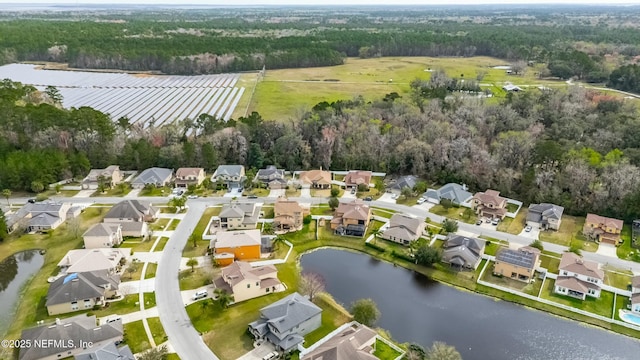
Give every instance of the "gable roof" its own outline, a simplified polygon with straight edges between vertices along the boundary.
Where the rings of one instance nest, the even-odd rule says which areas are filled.
[[[342,214],[342,218],[361,220],[365,220],[368,219],[370,211],[371,211],[369,206],[365,204],[362,200],[357,199],[353,201],[348,203],[340,203],[335,213]]]
[[[193,176],[197,177],[201,172],[204,172],[204,169],[202,168],[184,167],[186,168],[179,168],[176,172],[176,177],[182,177],[180,178],[186,177]]]
[[[59,278],[50,285],[47,296],[46,306],[50,306],[59,304],[63,304],[75,301],[93,298],[103,297],[107,285],[113,290],[117,289],[120,282],[119,275],[110,275],[104,270],[92,272],[75,273]]]
[[[152,167],[144,170],[140,173],[132,183],[135,184],[150,184],[163,183],[171,180],[173,173],[173,169],[161,168],[156,167]]]
[[[538,249],[532,248],[528,246],[520,248],[516,250],[506,248],[502,248],[496,255],[496,260],[511,264],[517,266],[532,269],[536,268],[536,262],[540,252]]]
[[[281,197],[279,197],[276,201],[274,205],[274,213],[279,215],[286,214],[291,215],[297,212],[303,212],[303,209],[297,201],[291,200]]]
[[[352,170],[347,173],[344,180],[345,184],[355,184],[357,185],[364,184],[368,186],[371,181],[372,173],[371,171],[359,170]]]
[[[121,320],[116,321],[104,324],[100,326],[96,326],[96,316],[87,316],[84,314],[56,321],[55,323],[23,330],[21,339],[26,340],[30,340],[32,344],[36,341],[49,341],[53,340],[53,344],[67,344],[68,340],[72,339],[74,345],[78,346],[82,342],[96,344],[103,341],[122,338],[123,334],[123,326]],[[49,347],[43,347],[34,346],[26,348],[20,348],[19,360],[34,360],[44,358],[48,356],[54,355],[68,349],[67,347],[63,349],[55,346]]]
[[[83,237],[90,236],[110,236],[114,233],[116,233],[118,228],[121,228],[121,225],[118,223],[97,223],[87,230],[83,235]]]
[[[134,219],[142,217],[150,213],[154,213],[157,211],[149,202],[136,200],[125,200],[118,203],[111,208],[107,213],[104,218],[107,219],[125,219],[134,218]]]
[[[604,226],[613,228],[621,230],[623,226],[623,222],[622,220],[605,217],[590,213],[588,213],[586,218],[586,222],[588,223],[592,223],[604,225]]]
[[[29,219],[29,225],[32,226],[51,226],[59,221],[60,221],[60,217],[53,215],[49,213],[41,213]]]
[[[261,238],[260,230],[253,229],[251,230],[217,232],[216,234],[215,247],[220,248],[232,247],[249,246],[261,246],[262,243]]]
[[[417,183],[418,179],[416,176],[412,175],[408,175],[398,178],[390,187],[391,189],[400,190],[404,189],[406,187],[413,189]]]
[[[590,283],[574,277],[572,276],[558,276],[554,285],[587,294],[588,289],[599,289],[599,287],[595,284]]]
[[[281,178],[284,177],[284,169],[277,169],[275,165],[270,165],[265,168],[266,169],[261,169],[256,173],[256,177],[258,178],[263,177],[268,177],[274,175]]]
[[[376,332],[362,324],[355,323],[326,340],[316,348],[302,357],[302,360],[376,360],[379,358],[371,354],[373,349],[367,344],[375,341],[377,336]]]
[[[128,345],[125,345],[119,348],[115,344],[114,342],[109,342],[100,346],[87,348],[86,350],[76,355],[75,356],[74,360],[135,360],[134,356]]]
[[[540,222],[545,218],[549,218],[559,220],[561,219],[564,209],[562,206],[546,203],[539,204],[531,204],[528,209],[527,221]]]
[[[108,178],[112,178],[115,171],[119,171],[120,170],[118,165],[111,165],[104,169],[91,169],[90,171],[83,181],[85,182],[96,181],[101,176]]]
[[[436,198],[440,200],[443,199],[448,199],[457,204],[461,204],[472,198],[473,194],[467,191],[465,186],[455,183],[449,183],[444,185],[440,188],[436,190],[432,189],[428,189],[424,194],[423,197]]]
[[[585,260],[581,257],[571,252],[565,252],[562,256],[559,267],[559,271],[565,271],[574,273],[582,275],[589,277],[596,278],[600,280],[604,280],[604,271],[600,269],[599,264],[595,262],[591,261]]]
[[[224,176],[222,175],[233,176],[241,176],[244,172],[244,166],[240,165],[219,165],[215,172],[214,171],[213,177]]]
[[[262,315],[266,320],[270,324],[281,333],[285,332],[307,320],[321,313],[322,309],[317,306],[301,295],[296,292],[272,304],[265,307],[260,310]]]
[[[396,213],[390,218],[388,229],[384,231],[384,236],[391,236],[402,239],[409,239],[414,240],[420,237],[425,226],[424,219],[416,218],[404,214]]]
[[[474,195],[473,198],[478,200],[483,204],[488,204],[499,205],[506,201],[506,199],[500,196],[498,191],[492,190],[489,189],[484,192],[479,192]]]
[[[260,213],[260,206],[254,203],[240,203],[232,202],[234,203],[223,205],[223,206],[218,217],[223,218],[243,218],[242,224],[256,223],[259,217]]]
[[[485,247],[485,241],[479,239],[457,235],[449,235],[443,245],[444,249],[442,258],[445,262],[454,263],[461,266],[468,264],[475,264],[479,259]]]
[[[131,250],[127,248],[98,248],[94,249],[74,249],[67,252],[67,253],[58,264],[59,267],[67,267],[67,273],[96,271],[99,270],[109,270],[117,267],[119,260],[129,254]]]
[[[313,183],[322,184],[331,184],[331,179],[332,179],[330,171],[326,171],[319,169],[321,170],[312,170],[301,172],[299,176],[299,181],[309,184],[315,184]]]
[[[277,277],[277,270],[274,265],[269,265],[252,267],[250,263],[240,261],[236,261],[222,269],[222,277],[226,283],[227,283],[232,287],[246,279],[249,280],[258,281],[265,277]]]

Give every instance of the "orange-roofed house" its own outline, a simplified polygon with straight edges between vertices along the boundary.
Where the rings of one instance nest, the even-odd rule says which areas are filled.
[[[368,189],[370,182],[371,184],[372,171],[354,170],[348,172],[344,180],[346,188],[356,188],[360,185],[366,185]]]
[[[214,253],[214,258],[219,265],[224,266],[231,264],[235,260],[256,260],[260,259],[261,253],[261,235],[259,230],[253,230],[233,231],[221,232],[217,232],[216,239],[211,240],[210,247]]]
[[[362,200],[357,199],[349,203],[340,203],[331,221],[331,229],[340,235],[360,236],[364,236],[367,227],[371,218],[371,210],[369,206],[365,204]]]
[[[316,189],[329,189],[331,186],[332,177],[330,172],[320,169],[318,170],[313,170],[301,172],[299,176],[299,181],[303,184],[307,184]]]
[[[621,220],[609,218],[589,213],[587,215],[583,230],[583,234],[592,240],[599,242],[617,245],[619,244],[621,240],[620,236],[623,225],[623,221]]]

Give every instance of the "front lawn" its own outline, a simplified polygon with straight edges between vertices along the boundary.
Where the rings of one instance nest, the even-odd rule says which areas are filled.
[[[151,239],[143,240],[140,238],[125,238],[119,247],[124,248],[130,248],[134,254],[137,252],[149,252],[154,243]]]
[[[310,193],[312,197],[318,197],[329,198],[331,194],[331,189],[318,189],[310,188]],[[337,189],[338,193],[337,197],[339,198],[343,196],[345,190],[343,189],[339,186],[338,185],[332,184],[332,189]]]
[[[333,215],[333,211],[328,205],[324,204],[322,204],[315,206],[311,206],[310,210],[310,214],[313,215]]]
[[[138,353],[150,349],[151,347],[148,341],[148,338],[146,334],[142,320],[140,320],[130,323],[124,324],[124,341],[130,348],[133,354]]]
[[[177,227],[179,225],[180,221],[179,219],[172,219],[169,225],[166,230],[170,231],[174,231]]]
[[[147,321],[154,340],[157,346],[163,343],[168,339],[161,323],[159,317],[154,317],[152,318],[147,318]]]
[[[376,338],[374,357],[375,356],[381,360],[395,360],[402,353],[400,353],[388,345],[384,342]]]
[[[475,224],[477,220],[477,216],[472,209],[464,207],[457,207],[453,206],[446,210],[442,205],[438,204],[432,207],[429,212],[439,215],[444,216],[451,219],[455,219],[463,222],[471,224]]]
[[[97,311],[93,311],[91,312],[99,318],[109,315],[116,314],[120,315],[135,312],[140,310],[140,307],[138,303],[139,299],[139,295],[137,293],[133,294],[127,294],[122,300],[106,303],[109,305]]]
[[[145,274],[145,279],[148,279],[155,278],[156,273],[157,269],[157,264],[155,263],[147,263],[147,266]]]
[[[605,269],[605,275],[604,284],[625,290],[628,290],[628,285],[630,285],[632,280],[633,275],[631,274],[621,272],[624,270],[618,270],[610,271]]]
[[[289,187],[289,188],[285,190],[285,196],[290,198],[291,197],[300,197],[301,195],[301,190],[296,188],[292,186]]]
[[[505,232],[516,235],[522,232],[526,223],[527,209],[522,209],[515,218],[505,217],[497,226],[497,230],[500,231]]]
[[[166,186],[164,187],[158,187],[152,186],[150,187],[146,187],[141,190],[139,194],[139,196],[157,197],[167,196],[172,193],[172,189],[171,188]]]
[[[247,196],[252,195],[260,197],[266,197],[269,195],[270,191],[269,189],[259,188],[254,188],[252,189],[248,189],[244,190],[243,195],[243,196]]]
[[[144,308],[147,309],[148,309],[152,308],[156,306],[156,301],[155,292],[151,292],[149,293],[145,292],[144,294],[143,292],[143,300],[145,304]]]
[[[141,280],[141,275],[142,271],[143,263],[139,261],[131,261],[125,270],[121,278],[122,281],[128,281]],[[134,269],[136,271],[128,270],[130,269]]]
[[[562,304],[586,311],[606,317],[611,318],[613,309],[613,293],[605,291],[601,291],[600,298],[594,298],[587,296],[585,300],[581,300],[566,296],[553,293],[555,282],[553,279],[547,279],[541,293],[541,297]]]
[[[91,196],[92,197],[123,197],[129,193],[132,189],[128,184],[125,186],[114,186],[113,188],[109,189],[103,193],[100,193],[102,192],[96,190]]]
[[[369,191],[363,191],[365,192],[358,191],[356,195],[358,197],[356,198],[364,199],[368,197],[370,197],[374,200],[378,199],[382,194],[378,189],[374,188],[369,188]],[[414,203],[410,203],[410,205],[415,205],[415,201]]]
[[[396,199],[396,204],[410,206],[416,205],[417,204],[417,200],[421,197],[419,196],[414,196],[406,197],[402,195]]]
[[[555,257],[545,255],[541,255],[540,258],[541,264],[540,266],[547,269],[548,272],[551,273],[558,274],[559,269],[560,259]]]
[[[149,225],[149,229],[153,231],[161,231],[170,223],[168,222],[172,219],[164,218],[159,218],[154,222],[150,224]]]
[[[585,219],[581,217],[576,217],[567,215],[563,215],[559,231],[551,230],[540,230],[539,239],[544,242],[548,242],[569,247],[572,239],[582,232],[582,228],[584,224]]]
[[[162,251],[166,245],[169,239],[168,237],[161,237],[156,246],[154,250],[155,251]]]
[[[216,274],[215,270],[208,267],[199,267],[201,268],[196,268],[193,273],[190,269],[181,271],[178,276],[179,280],[179,286],[181,291],[186,290],[194,289],[211,284]]]
[[[201,218],[193,231],[193,235],[198,239],[195,248],[192,241],[187,241],[183,250],[183,256],[188,258],[200,256],[204,255],[209,245],[209,240],[202,239],[202,237],[210,220],[213,216],[217,216],[221,212],[221,207],[209,207],[205,209],[205,210]]]

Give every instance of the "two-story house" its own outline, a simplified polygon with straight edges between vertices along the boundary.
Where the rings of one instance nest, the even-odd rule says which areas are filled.
[[[502,220],[505,216],[507,212],[506,207],[507,203],[505,198],[499,196],[500,192],[493,190],[487,190],[484,192],[478,192],[473,196],[472,201],[473,208],[480,217],[484,217],[492,219],[498,219]]]
[[[107,187],[113,187],[123,181],[123,175],[118,165],[111,165],[104,169],[91,169],[89,173],[83,180],[81,185],[83,189],[97,189],[100,183]]]
[[[214,281],[216,288],[224,289],[228,293],[233,295],[235,303],[241,302],[250,299],[285,290],[284,286],[279,280],[277,276],[277,270],[274,265],[256,266],[254,267],[249,263],[241,261],[236,261],[222,269],[222,275]]]
[[[416,218],[404,214],[396,213],[390,218],[388,227],[380,236],[381,238],[404,245],[408,245],[412,242],[419,239],[423,235],[426,225],[424,218]]]
[[[246,179],[244,166],[240,165],[220,165],[216,170],[212,176],[211,181],[218,184],[222,184],[229,189],[242,188]]]
[[[206,177],[205,172],[203,168],[180,168],[176,171],[175,184],[176,187],[186,188],[190,185],[200,186]]]
[[[609,218],[589,213],[587,215],[585,223],[583,227],[583,234],[588,238],[594,241],[616,245],[620,243],[621,239],[620,236],[623,225],[623,221],[621,220]]]
[[[309,210],[303,207],[296,201],[285,199],[287,198],[279,197],[274,204],[274,219],[273,226],[275,230],[281,232],[296,231],[302,229],[304,216],[308,214]]]
[[[256,340],[267,340],[276,347],[276,350],[287,353],[297,348],[298,344],[304,343],[304,336],[320,327],[321,323],[321,315],[322,309],[315,305],[305,297],[297,293],[294,293],[276,302],[261,309],[259,319],[249,324],[249,332],[254,336]]]
[[[299,179],[300,183],[304,185],[308,185],[312,188],[317,189],[330,189],[332,182],[332,177],[331,172],[320,169],[318,170],[312,170],[301,172],[299,175]]]
[[[634,276],[632,279],[632,285],[630,302],[631,304],[631,311],[635,313],[640,313],[640,276]]]
[[[105,304],[105,300],[116,296],[121,277],[104,270],[90,272],[73,273],[60,278],[55,281],[51,284],[47,295],[46,306],[49,316],[89,309],[92,309],[95,305],[102,306]]]
[[[352,188],[356,188],[360,185],[364,185],[368,188],[371,182],[372,176],[372,171],[357,170],[353,170],[348,172],[344,179],[345,187],[348,189]]]
[[[338,207],[335,211],[334,215],[330,223],[331,229],[335,231],[335,233],[341,235],[360,236],[364,236],[371,217],[371,210],[369,206],[365,204],[362,200],[358,199],[348,203],[340,203]]]
[[[516,249],[503,248],[496,254],[494,267],[493,271],[494,275],[508,277],[512,279],[528,283],[533,281],[536,268],[540,265],[540,250],[527,246]]]
[[[223,266],[229,265],[235,260],[258,260],[261,256],[262,240],[260,231],[256,229],[251,230],[235,231],[220,231],[216,233],[216,238],[211,240],[210,247],[214,253],[214,258],[217,264]]]
[[[105,270],[111,274],[120,270],[121,263],[124,262],[131,252],[131,248],[98,248],[94,249],[73,249],[68,251],[58,264],[61,272],[66,274],[98,271]]]
[[[84,245],[85,249],[104,248],[108,248],[120,245],[123,242],[122,227],[121,223],[97,223],[87,230],[83,235]]]
[[[565,252],[562,256],[559,268],[559,273],[555,283],[554,292],[558,294],[565,295],[584,300],[587,296],[599,298],[604,279],[604,271],[600,269],[600,264],[586,260],[571,252]]]
[[[284,169],[277,169],[275,165],[271,165],[263,169],[258,170],[253,182],[258,184],[262,187],[265,187],[271,189],[283,189],[287,187],[287,182],[285,178],[285,174]]]
[[[219,214],[212,222],[212,227],[224,230],[232,230],[255,229],[258,221],[261,207],[254,203],[234,203],[228,204],[224,204]]]
[[[527,225],[537,228],[546,230],[549,229],[558,230],[560,226],[564,208],[557,205],[546,203],[542,203],[540,204],[531,204],[528,209],[526,220]]]
[[[103,222],[109,224],[120,224],[122,236],[143,237],[147,235],[148,231],[147,222],[155,221],[160,213],[159,209],[152,206],[149,202],[137,200],[124,200],[112,207],[104,217]]]

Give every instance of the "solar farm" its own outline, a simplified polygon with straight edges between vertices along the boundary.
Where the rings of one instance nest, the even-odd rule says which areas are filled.
[[[147,128],[152,125],[161,126],[178,120],[195,119],[201,114],[205,113],[226,121],[230,119],[244,92],[245,87],[237,87],[239,74],[230,74],[187,76],[152,75],[52,70],[43,70],[32,64],[11,64],[0,67],[0,79],[7,79],[35,86],[39,90],[44,90],[48,86],[55,86],[63,97],[62,105],[66,108],[88,106],[108,114],[114,121],[122,117],[127,117],[131,123]]]

